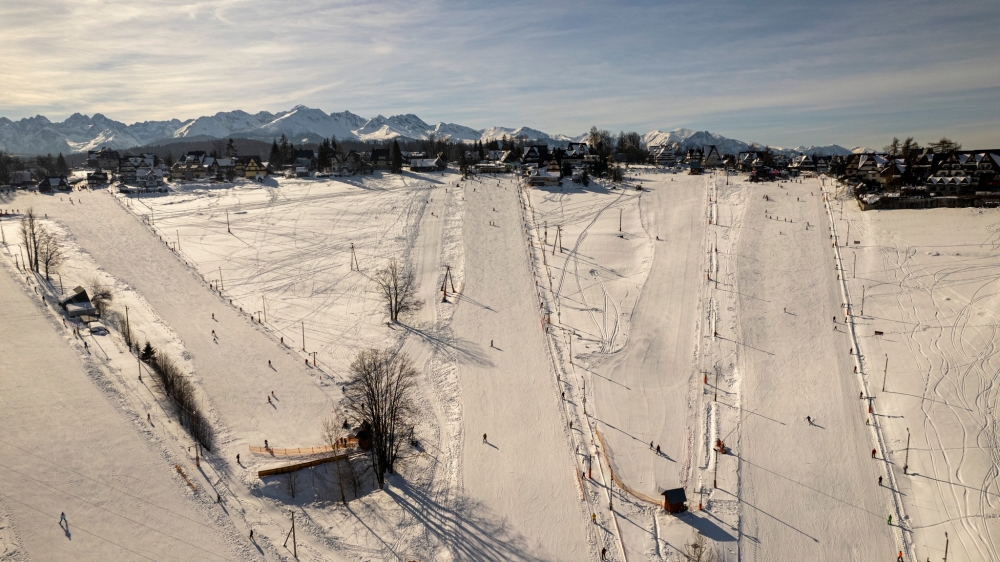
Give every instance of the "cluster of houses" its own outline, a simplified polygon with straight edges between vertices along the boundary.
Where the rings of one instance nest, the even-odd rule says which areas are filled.
[[[674,143],[650,148],[648,162],[662,169],[699,174],[708,169],[746,172],[752,181],[766,181],[806,175],[830,174],[853,186],[860,202],[867,208],[986,205],[1000,206],[1000,150],[955,150],[943,152],[927,151],[905,158],[883,153],[863,153],[844,156],[789,155],[754,149],[732,154],[722,154],[715,145],[682,150]],[[306,177],[326,174],[349,175],[392,169],[391,149],[383,148],[334,154],[329,169],[320,170],[316,152],[309,149],[295,150],[294,159],[277,170],[257,156],[214,157],[202,151],[189,151],[169,167],[154,154],[122,155],[113,149],[102,148],[88,152],[87,185],[97,187],[118,181],[124,189],[165,190],[165,181],[245,178],[257,181],[275,173],[290,177]],[[575,182],[600,159],[587,143],[569,143],[567,147],[551,149],[543,144],[525,146],[519,158],[510,151],[491,150],[481,151],[469,150],[464,154],[469,170],[481,173],[504,173],[518,169],[524,173],[530,186],[556,186],[569,174]],[[449,164],[442,155],[430,156],[424,152],[402,151],[403,165],[413,172],[435,172],[444,170]],[[40,191],[69,190],[73,188],[65,176],[50,176],[36,183],[29,171],[14,172],[12,185],[36,185]]]
[[[1000,150],[953,150],[946,152],[925,152],[912,158],[898,158],[888,154],[855,154],[846,158],[845,179],[857,186],[855,192],[864,208],[918,208],[942,206],[1000,206]]]

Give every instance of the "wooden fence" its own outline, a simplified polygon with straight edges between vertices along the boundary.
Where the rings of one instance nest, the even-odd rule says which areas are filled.
[[[266,469],[258,471],[258,477],[261,478],[274,475],[288,473],[322,464],[346,459],[355,454],[355,451],[349,451],[343,453],[317,459],[269,469]]]

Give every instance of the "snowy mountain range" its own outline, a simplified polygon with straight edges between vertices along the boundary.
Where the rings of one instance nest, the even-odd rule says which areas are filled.
[[[62,122],[52,122],[41,115],[14,121],[0,116],[0,150],[17,154],[74,153],[105,147],[125,149],[180,140],[199,140],[234,137],[268,141],[285,133],[295,144],[314,142],[333,136],[343,140],[382,141],[396,138],[417,139],[435,138],[460,142],[485,141],[523,136],[534,141],[556,145],[585,140],[586,134],[577,136],[553,135],[527,127],[509,128],[496,126],[481,130],[453,123],[428,124],[413,114],[364,118],[348,111],[330,113],[299,105],[288,111],[273,113],[263,111],[253,114],[238,110],[185,120],[147,121],[127,125],[98,114],[91,117],[76,113]],[[677,142],[683,150],[715,144],[722,153],[735,153],[750,147],[748,143],[705,131],[677,129],[669,132],[652,131],[643,136],[648,146]],[[851,150],[835,145],[821,147],[771,148],[778,152],[795,153],[849,154]]]

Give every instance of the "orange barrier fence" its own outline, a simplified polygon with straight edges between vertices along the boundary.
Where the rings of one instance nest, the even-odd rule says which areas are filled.
[[[613,467],[611,458],[607,447],[599,430],[594,429],[597,435],[611,474],[614,483],[637,499],[644,501],[658,507],[663,507],[663,500],[652,498],[633,489],[622,481]]]
[[[329,446],[294,448],[267,448],[255,446],[249,446],[250,453],[272,456],[304,456],[338,451],[356,448],[359,441],[355,438],[344,438],[334,447]]]

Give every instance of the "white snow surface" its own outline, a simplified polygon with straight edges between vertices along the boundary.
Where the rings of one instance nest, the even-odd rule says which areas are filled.
[[[171,423],[163,397],[128,374],[137,365],[116,334],[88,337],[92,354],[35,298],[35,287],[54,297],[56,285],[25,281],[12,267],[16,245],[5,250],[0,330],[5,351],[0,368],[5,410],[4,462],[47,485],[44,495],[21,482],[0,481],[0,550],[10,559],[131,557],[122,544],[146,555],[167,548],[205,548],[226,558],[286,558],[287,512],[296,512],[300,559],[598,560],[603,547],[611,560],[683,560],[694,535],[704,535],[722,560],[891,559],[901,550],[906,560],[941,557],[943,530],[951,537],[949,556],[994,560],[997,484],[995,399],[999,216],[997,210],[945,209],[864,213],[839,200],[826,179],[758,185],[738,177],[674,175],[634,166],[622,188],[597,182],[525,190],[510,176],[460,182],[453,172],[326,179],[270,179],[265,183],[180,183],[166,194],[128,198],[104,192],[3,197],[1,207],[35,207],[66,244],[69,259],[62,273],[69,286],[98,275],[112,286],[144,338],[177,358],[192,380],[218,434],[218,447],[194,467],[189,436]],[[319,446],[321,419],[342,414],[341,387],[354,353],[365,347],[402,349],[420,369],[417,438],[383,491],[366,488],[345,507],[328,484],[329,468],[300,471],[303,485],[292,499],[281,477],[257,478],[256,471],[285,461],[250,454],[246,445]],[[416,315],[389,326],[369,275],[392,257],[413,266],[426,306]],[[662,490],[683,487],[691,511],[673,516],[659,508]],[[53,522],[61,510],[93,535],[83,550]],[[92,417],[113,447],[93,447],[71,421]],[[101,495],[130,486],[135,473],[143,478],[122,508],[107,507]],[[59,477],[67,468],[48,459],[65,455],[78,477]],[[172,465],[181,465],[201,492],[192,492]],[[186,515],[163,523],[162,507]],[[118,477],[108,477],[107,464],[125,464]],[[454,285],[441,297],[447,266]],[[11,218],[4,221],[8,243],[15,236]],[[140,523],[119,525],[121,514]]]

